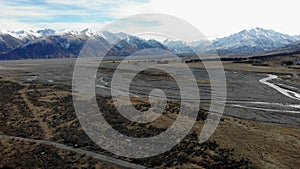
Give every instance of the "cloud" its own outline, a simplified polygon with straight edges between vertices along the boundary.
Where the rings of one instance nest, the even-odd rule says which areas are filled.
[[[50,27],[57,27],[61,26],[60,29],[75,26],[71,29],[77,29],[81,28],[83,24],[90,25],[104,25],[118,19],[136,14],[147,13],[160,13],[172,15],[183,19],[192,24],[209,37],[224,36],[245,29],[250,29],[256,27],[261,27],[278,31],[290,34],[299,34],[300,26],[298,23],[298,15],[299,0],[272,1],[248,0],[243,1],[237,0],[228,0],[224,1],[214,0],[186,0],[182,1],[172,0],[58,0],[8,0],[6,1],[0,1],[1,14],[0,17],[0,22],[1,29],[9,27],[13,27],[21,29],[49,26]]]
[[[35,25],[39,28],[49,28],[57,30],[67,29],[70,30],[82,30],[88,28],[89,28],[100,31],[104,26],[111,23],[112,22],[108,21],[106,22],[73,22],[70,24],[68,24],[60,22],[56,22],[48,23],[49,22],[39,23]]]
[[[24,23],[14,19],[10,19],[0,18],[0,26],[2,30],[10,30],[17,31],[21,29],[30,30],[34,30],[39,28],[35,25],[28,23]]]
[[[284,33],[293,34],[300,34],[300,24],[296,21],[298,20],[299,2],[298,0],[281,0],[277,1],[265,0],[264,1],[258,0],[228,0],[224,1],[216,0],[202,0],[204,1],[194,0],[175,1],[173,0],[152,0],[148,6],[152,6],[155,12],[167,14],[179,17],[191,23],[208,36],[225,36],[246,29],[251,29],[257,27],[262,27],[268,29],[273,29]]]
[[[1,13],[0,20],[7,22],[11,19],[12,21],[9,25],[24,25],[24,28],[31,24],[31,27],[40,27],[46,25],[52,27],[56,27],[60,24],[61,29],[67,27],[74,26],[73,29],[79,29],[80,25],[84,24],[89,25],[103,25],[124,16],[127,10],[123,9],[128,7],[128,6],[137,8],[144,4],[150,2],[147,0],[113,0],[115,1],[107,0],[75,0],[59,0],[61,1],[53,0],[42,0],[38,1],[34,0],[11,0],[9,1],[0,1],[0,8],[2,9]],[[6,27],[2,21],[2,29]],[[132,11],[136,11],[135,9]]]

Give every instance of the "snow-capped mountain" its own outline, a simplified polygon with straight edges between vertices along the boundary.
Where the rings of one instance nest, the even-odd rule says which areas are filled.
[[[248,54],[276,49],[277,48],[283,47],[292,43],[296,42],[300,40],[299,36],[292,36],[273,31],[274,30],[268,30],[260,28],[256,28],[254,29],[248,30],[244,30],[238,33],[232,35],[228,37],[217,39],[212,42],[212,44],[215,50],[216,50],[221,54]]]
[[[86,39],[80,37],[76,37],[64,35],[65,36],[46,36],[39,38],[36,39],[24,44],[14,49],[4,53],[0,56],[1,58],[6,60],[9,59],[31,59],[54,58],[72,58],[77,57],[84,44],[86,41]]]
[[[103,38],[105,39],[112,44],[115,44],[116,46],[120,45],[117,43],[122,43],[121,41],[128,43],[130,46],[134,47],[136,51],[146,49],[152,48],[156,48],[166,50],[168,50],[169,49],[159,42],[153,39],[147,40],[141,38],[136,36],[129,35],[125,33],[119,32],[121,33],[113,33],[106,31],[104,31],[103,34]]]
[[[97,31],[89,28],[83,30],[79,33],[78,31],[77,34],[77,35],[80,34],[80,33],[85,35],[91,38],[92,37],[98,36],[103,37],[103,36],[102,32]]]
[[[72,30],[68,30],[66,29],[58,31],[51,29],[45,29],[33,31],[34,30],[30,30],[12,31],[2,30],[1,29],[0,34],[7,34],[13,37],[26,42],[40,38],[50,36],[56,36],[71,35],[76,36],[81,35],[85,35],[89,37],[96,36],[103,36],[101,32],[96,32],[98,31],[94,30],[88,28],[81,31]]]
[[[5,34],[0,33],[0,53],[2,53],[10,51],[14,49],[23,44],[23,41],[20,40],[8,34],[4,33]]]
[[[213,46],[211,41],[207,40],[198,40],[200,41],[195,41],[190,43],[191,46],[193,50],[194,51],[199,54],[207,54],[205,53],[215,54],[217,53]]]
[[[189,54],[194,53],[193,48],[192,50],[192,46],[185,42],[181,41],[174,41],[167,39],[162,42],[163,44],[164,45],[169,48],[172,52],[179,54]]]
[[[194,54],[194,52],[201,54],[214,54],[217,52],[221,55],[229,55],[244,54],[251,55],[260,52],[273,50],[284,47],[295,42],[300,42],[300,36],[292,36],[273,31],[259,28],[249,30],[245,30],[227,37],[217,39],[211,42],[201,40],[194,42],[188,42],[167,40],[160,42],[154,39],[147,40],[142,38],[124,33],[113,33],[106,31],[100,32],[90,29],[86,29],[81,31],[67,30],[58,31],[50,29],[46,29],[34,31],[28,31],[24,30],[20,31],[0,31],[0,60],[7,59],[47,58],[77,57],[80,51],[86,42],[93,39],[98,44],[104,45],[103,49],[112,48],[107,54],[111,56],[127,56],[145,49],[145,55],[152,54],[150,49],[160,49],[170,51],[176,54]],[[143,54],[143,52],[139,52],[139,54]]]
[[[47,58],[64,58],[77,57],[85,43],[90,40],[97,45],[104,45],[104,47],[96,48],[104,50],[109,49],[111,50],[102,52],[107,52],[107,55],[116,56],[127,56],[132,54],[137,51],[144,49],[157,48],[165,50],[169,50],[163,45],[155,40],[145,40],[138,37],[129,35],[124,33],[120,33],[100,32],[90,29],[86,29],[82,31],[78,31],[68,30],[57,31],[49,29],[43,29],[45,30],[31,31],[20,31],[18,35],[17,32],[13,32],[3,31],[0,34],[1,41],[0,45],[0,60],[7,59],[24,59]],[[25,42],[25,38],[28,39]],[[13,36],[9,35],[12,34]]]
[[[56,35],[57,31],[56,31],[52,29],[45,29],[41,30],[37,30],[36,33],[37,37],[41,37],[48,36]]]
[[[103,34],[104,38],[109,42],[112,44],[116,44],[123,40],[124,41],[130,44],[133,44],[137,42],[139,43],[143,43],[146,41],[140,38],[135,36],[131,36],[125,33],[119,32],[121,33],[112,33],[108,31],[104,31]]]
[[[37,32],[35,32],[30,30],[28,31],[24,30],[18,31],[12,31],[2,30],[1,32],[0,30],[0,34],[6,34],[11,36],[22,41],[27,42],[35,39],[40,36],[39,35]]]
[[[248,54],[252,54],[258,52],[273,50],[277,48],[283,47],[290,44],[295,42],[300,41],[300,36],[292,36],[273,31],[274,30],[268,30],[260,28],[257,28],[249,30],[244,30],[238,33],[231,35],[227,37],[221,38],[216,39],[211,42],[202,40],[196,41],[189,44],[185,42],[177,41],[173,41],[167,40],[162,43],[176,53],[192,53],[191,49],[197,53],[202,54],[207,54],[218,53],[221,55]]]
[[[162,47],[160,42],[159,42],[155,40],[146,40],[136,36],[129,35],[125,33],[122,32],[118,33],[113,33],[106,31],[104,31],[103,34],[104,38],[109,42],[112,44],[116,44],[120,42],[121,41],[123,41],[131,45],[137,49],[138,50],[140,50],[153,47],[153,48],[158,47]]]

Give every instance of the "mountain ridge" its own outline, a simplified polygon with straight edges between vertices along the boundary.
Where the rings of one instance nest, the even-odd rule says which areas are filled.
[[[233,53],[235,54],[239,52],[241,54],[251,54],[251,53],[267,51],[282,47],[298,41],[300,41],[300,36],[292,36],[285,34],[280,33],[273,30],[270,30],[259,28],[258,27],[250,30],[244,30],[240,32],[233,34],[228,37],[221,38],[213,41],[212,43],[214,47],[219,53],[224,54],[228,54]],[[239,51],[237,52],[234,51]]]
[[[135,36],[128,35],[124,33],[120,33],[98,32],[91,29],[86,29],[82,31],[65,30],[61,31],[57,31],[49,29],[45,29],[43,30],[39,30],[35,32],[31,31],[30,32],[26,31],[12,32],[14,31],[1,31],[0,38],[4,39],[6,40],[0,41],[0,48],[0,60],[25,59],[57,58],[69,58],[78,57],[82,48],[86,42],[92,39],[97,40],[97,46],[102,45],[102,50],[110,50],[105,52],[109,55],[116,56],[127,56],[136,52],[144,49],[157,48],[164,50],[170,50],[156,40],[145,40]],[[24,40],[29,39],[30,36],[31,40]]]
[[[216,39],[210,42],[210,41],[203,40],[192,42],[176,41],[168,40],[160,41],[153,39],[147,40],[137,36],[133,36],[122,32],[116,33],[105,31],[101,32],[88,28],[81,31],[69,30],[64,30],[58,31],[51,29],[46,29],[34,31],[29,30],[13,31],[0,31],[0,60],[23,59],[48,58],[61,58],[78,57],[80,51],[86,42],[90,39],[96,38],[103,45],[111,45],[111,49],[108,53],[113,56],[127,56],[141,50],[155,48],[170,51],[176,54],[210,54],[217,53],[220,55],[240,55],[238,54],[251,55],[263,52],[275,50],[300,41],[300,36],[292,36],[280,33],[273,30],[269,30],[258,27],[250,30],[244,30],[226,37]]]

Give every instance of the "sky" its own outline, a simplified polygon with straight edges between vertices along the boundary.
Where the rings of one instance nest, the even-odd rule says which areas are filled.
[[[105,26],[121,18],[137,14],[148,13],[158,13],[171,15],[182,19],[193,25],[207,37],[210,39],[227,36],[245,29],[250,29],[258,27],[268,29],[272,29],[279,32],[292,35],[300,35],[299,9],[300,5],[299,0],[0,0],[1,13],[0,18],[0,29],[4,30],[39,29],[50,28],[58,30],[64,29],[81,30],[88,28],[99,30]]]

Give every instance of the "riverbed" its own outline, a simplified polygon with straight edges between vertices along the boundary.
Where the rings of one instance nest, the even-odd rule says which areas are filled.
[[[244,71],[231,70],[225,71],[227,86],[227,91],[226,106],[224,112],[225,115],[267,123],[285,125],[287,126],[300,127],[300,104],[299,102],[300,96],[297,85],[290,84],[288,80],[279,78],[276,74],[269,74]],[[16,77],[24,83],[28,82],[37,83],[44,83],[51,84],[58,83],[68,85],[71,90],[73,71],[76,59],[61,59],[59,60],[36,60],[14,61],[0,62],[1,71],[0,76],[5,77]],[[161,86],[168,94],[175,97],[179,90],[174,81],[161,79],[149,80],[145,77],[138,78],[131,84],[130,91],[132,97],[148,97],[145,91],[151,91],[151,87]],[[103,95],[110,95],[111,91],[111,81],[116,64],[108,62],[101,65],[103,68],[98,70],[96,81],[96,93]],[[207,72],[203,69],[192,69],[195,76],[199,81],[198,85],[200,93],[201,104],[207,109],[211,98],[209,80]],[[181,69],[175,69],[180,73]],[[292,74],[295,72],[291,72],[287,74]]]

